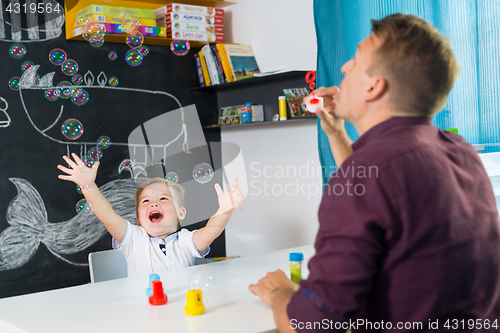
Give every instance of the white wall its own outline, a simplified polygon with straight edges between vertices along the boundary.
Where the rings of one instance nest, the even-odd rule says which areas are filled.
[[[240,146],[246,170],[249,187],[247,197],[242,204],[244,211],[236,211],[226,229],[226,245],[227,255],[254,255],[276,250],[313,243],[318,229],[317,212],[321,196],[321,176],[317,145],[316,120],[258,125],[244,127],[230,127],[221,129],[221,141],[234,143]],[[226,8],[226,39],[227,43],[251,44],[261,72],[284,69],[307,70],[316,69],[316,55],[317,51],[313,12],[313,0],[231,0],[237,4]]]
[[[242,204],[243,211],[235,211],[226,229],[226,251],[229,256],[238,255],[243,256],[260,254],[281,249],[314,243],[318,227],[317,211],[321,198],[321,169],[318,157],[315,120],[306,120],[256,125],[244,127],[221,127],[221,141],[234,143],[240,146],[246,170],[248,192]],[[227,165],[228,161],[223,151],[223,165]]]
[[[225,8],[225,27],[226,43],[251,44],[261,72],[283,69],[308,70],[315,70],[317,48],[313,14],[313,0],[229,0],[237,4]]]

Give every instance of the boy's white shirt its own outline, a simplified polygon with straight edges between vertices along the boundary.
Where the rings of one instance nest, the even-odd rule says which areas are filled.
[[[200,253],[194,244],[193,237],[194,231],[189,231],[186,229],[182,229],[176,234],[170,235],[165,239],[166,255],[161,250],[159,244],[164,243],[160,238],[152,237],[141,227],[127,222],[127,227],[125,235],[121,243],[119,243],[113,238],[112,242],[113,248],[123,253],[126,259],[128,276],[144,275],[183,267],[192,266],[195,258],[200,258],[206,256],[210,250],[210,246]]]

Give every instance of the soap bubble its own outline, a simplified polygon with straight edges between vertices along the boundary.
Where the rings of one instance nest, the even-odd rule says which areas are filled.
[[[143,60],[143,58],[142,54],[140,54],[138,50],[134,49],[130,49],[126,54],[126,56],[125,58],[127,63],[132,66],[137,66],[141,64]]]
[[[17,43],[13,44],[12,44],[9,50],[9,54],[15,59],[20,59],[24,57],[26,53],[26,49],[24,46],[24,45]]]
[[[83,106],[84,105],[88,102],[89,98],[89,95],[87,91],[83,89],[79,88],[80,89],[74,89],[72,90],[71,101],[75,104],[79,106]]]
[[[85,190],[87,190],[91,187],[86,183],[82,183],[82,185],[78,185],[77,183],[76,188],[76,189],[79,194],[83,194],[84,189]]]
[[[127,36],[126,43],[130,48],[135,49],[139,48],[143,44],[144,38],[144,37],[141,33],[137,32],[133,32],[135,33],[132,33]]]
[[[76,22],[76,26],[85,26],[93,22],[91,13],[86,15],[81,15],[78,17],[77,18]]]
[[[131,14],[124,11],[120,11],[117,15],[117,22],[126,22],[131,20],[132,19]]]
[[[61,49],[55,48],[57,49],[53,49],[49,54],[49,60],[52,64],[57,65],[61,65],[65,60],[66,62],[67,57],[66,52]]]
[[[68,59],[64,61],[61,66],[61,69],[63,73],[69,76],[71,76],[77,73],[79,68],[77,62],[71,59]]]
[[[112,60],[112,61],[116,60],[118,56],[116,52],[112,51],[113,52],[109,52],[108,55],[108,59]]]
[[[91,147],[88,152],[88,156],[94,161],[98,161],[103,157],[103,153],[101,149],[99,147],[95,146],[96,147]]]
[[[83,77],[79,74],[75,74],[77,75],[72,76],[72,83],[78,85],[82,84],[83,82]]]
[[[104,24],[100,23],[90,23],[83,28],[83,32],[82,34],[85,40],[90,41],[90,39],[93,34],[104,34],[106,33],[106,29]]]
[[[97,144],[100,148],[105,149],[109,148],[111,144],[111,141],[109,137],[107,136],[102,136],[98,138],[97,143]]]
[[[131,18],[129,22],[127,22],[128,28],[127,30],[131,32],[135,32],[133,31],[139,32],[139,29],[141,25],[141,21],[139,19],[135,18]]]
[[[189,51],[190,49],[190,45],[189,41],[183,40],[173,40],[170,46],[171,50],[175,55],[182,56],[186,55]]]
[[[150,51],[148,47],[143,45],[139,49],[140,54],[144,57],[148,55]]]
[[[76,119],[72,118],[70,118],[65,121],[62,125],[62,134],[67,138],[71,140],[75,140],[81,137],[83,133],[83,126],[81,122]]]
[[[68,81],[61,81],[57,86],[59,93],[59,97],[63,99],[67,99],[71,97],[72,93],[72,84]]]
[[[81,200],[77,202],[76,206],[76,210],[78,214],[80,214],[84,216],[87,216],[91,214],[92,212],[92,208],[90,203],[85,199],[81,199]]]
[[[239,276],[233,275],[230,280],[230,284],[236,286],[241,284],[241,280]]]
[[[200,270],[191,275],[191,276],[189,280],[190,289],[201,289],[203,294],[207,294],[213,291],[216,287],[215,280],[215,276],[211,275],[209,271],[205,270]]]
[[[104,45],[104,34],[102,33],[92,33],[89,37],[89,42],[93,47],[98,48]]]
[[[117,86],[119,84],[119,80],[115,77],[111,77],[108,81],[109,85],[113,87]]]
[[[81,94],[83,91],[84,90],[80,87],[73,86],[71,92],[72,95],[79,94]]]
[[[56,88],[50,88],[46,90],[45,89],[44,95],[46,99],[52,102],[53,102],[59,99],[60,93],[59,95],[59,90]]]
[[[209,164],[205,163],[199,163],[194,167],[193,172],[193,177],[198,183],[203,184],[207,183],[208,182],[213,178],[214,174],[214,172],[212,168]]]
[[[85,172],[89,172],[91,168],[92,168],[94,164],[94,160],[90,157],[86,155],[81,158],[83,165],[80,165],[80,167],[81,171]]]
[[[21,79],[18,77],[14,77],[9,80],[9,86],[12,90],[17,91],[18,91],[21,86]]]
[[[168,172],[166,176],[167,183],[170,185],[176,184],[178,181],[178,175],[174,172]]]
[[[34,63],[30,61],[26,61],[22,63],[21,68],[23,71],[24,72],[30,69],[34,66]]]
[[[119,167],[119,173],[121,173],[121,171],[128,171],[132,170],[133,167],[132,162],[130,159],[126,159],[122,161]]]

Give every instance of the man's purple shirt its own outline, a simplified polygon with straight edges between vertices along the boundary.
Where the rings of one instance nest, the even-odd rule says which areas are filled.
[[[404,117],[391,119],[375,126],[363,135],[352,145],[353,151],[326,186],[318,214],[320,225],[315,244],[316,254],[309,262],[310,277],[300,283],[300,290],[295,293],[288,306],[288,314],[298,332],[326,332],[332,327],[325,324],[360,319],[380,324],[384,322],[392,324],[392,331],[406,331],[396,327],[397,323],[422,323],[422,331],[454,331],[444,327],[447,320],[452,324],[463,319],[487,319],[500,325],[500,225],[491,183],[474,148],[460,136],[431,125],[431,118]],[[307,322],[323,322],[323,329],[305,330]],[[350,326],[358,331],[377,331],[376,327]],[[429,323],[438,320],[439,330],[429,330]],[[299,329],[298,323],[302,323],[303,330]],[[454,329],[458,332],[468,329]]]

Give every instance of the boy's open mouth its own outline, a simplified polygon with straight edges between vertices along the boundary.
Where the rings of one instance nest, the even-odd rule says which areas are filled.
[[[164,214],[159,211],[153,211],[149,213],[149,218],[152,223],[156,223],[160,222],[163,218]]]

